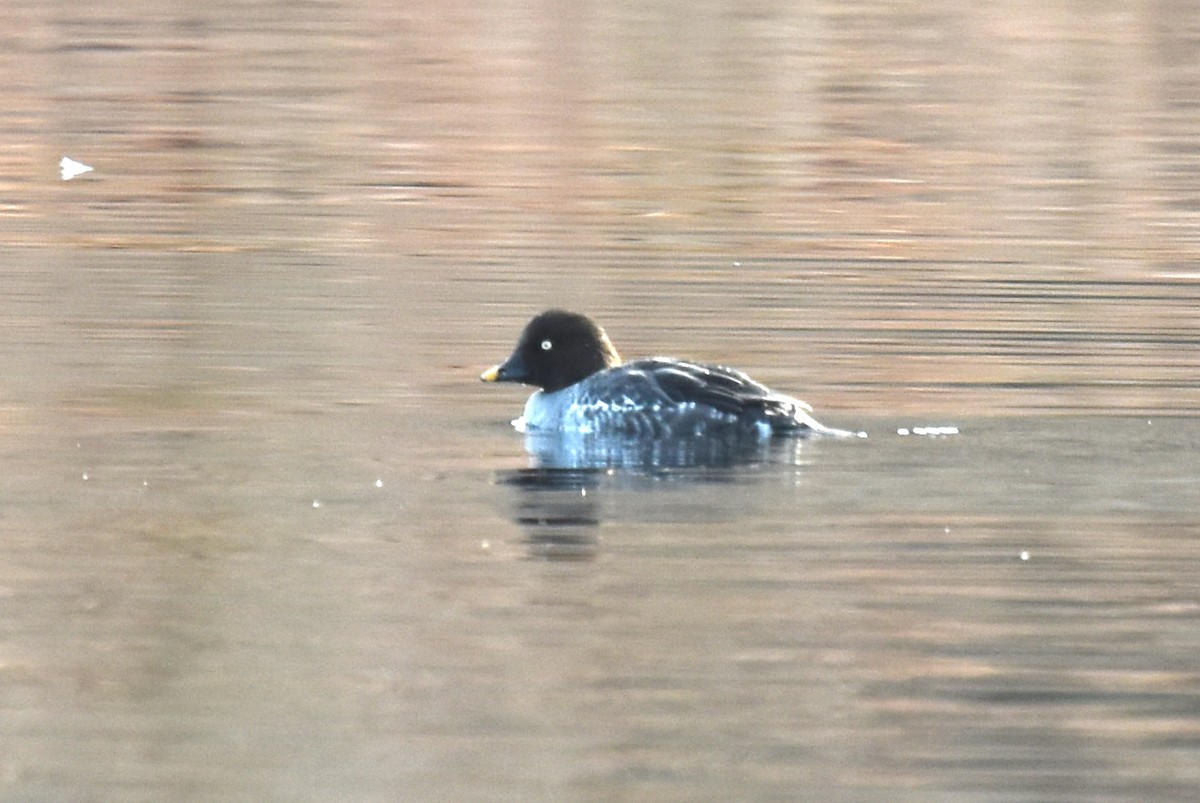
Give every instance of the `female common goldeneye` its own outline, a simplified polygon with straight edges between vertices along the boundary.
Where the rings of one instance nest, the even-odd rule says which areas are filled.
[[[846,436],[863,435],[826,427],[810,416],[811,408],[803,401],[775,392],[735,369],[656,357],[623,363],[605,332],[585,315],[552,309],[535,316],[526,326],[510,358],[481,374],[485,382],[517,382],[541,388],[528,399],[522,417],[513,422],[521,431],[571,433],[644,438],[671,438],[723,436],[766,438],[774,434],[801,436],[818,435]]]

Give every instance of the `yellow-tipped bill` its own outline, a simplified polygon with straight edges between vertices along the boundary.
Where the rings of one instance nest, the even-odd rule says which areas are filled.
[[[501,365],[495,365],[480,375],[481,380],[487,382],[495,382],[499,380]]]

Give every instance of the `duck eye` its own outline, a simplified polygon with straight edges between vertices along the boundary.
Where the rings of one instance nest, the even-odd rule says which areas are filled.
[[[542,350],[547,351],[551,350],[553,346],[552,340],[546,339],[541,342],[540,346]]]

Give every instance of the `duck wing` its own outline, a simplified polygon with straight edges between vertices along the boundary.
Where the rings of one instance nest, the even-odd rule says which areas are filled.
[[[722,366],[702,364],[684,361],[655,358],[638,361],[635,365],[645,370],[666,397],[676,404],[694,403],[706,405],[725,413],[740,414],[747,411],[783,406],[809,411],[810,407],[799,400],[777,393],[738,370]]]
[[[788,431],[820,427],[808,414],[810,408],[804,402],[775,392],[741,372],[730,368],[664,358],[651,358],[634,361],[594,376],[587,381],[589,401],[606,402],[611,413],[621,409],[626,418],[642,419],[635,428],[640,432],[645,430],[692,431],[709,430],[713,427],[757,427],[765,424],[771,431]]]

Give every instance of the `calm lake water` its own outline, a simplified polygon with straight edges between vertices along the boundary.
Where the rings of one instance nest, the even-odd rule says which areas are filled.
[[[535,3],[37,3],[9,2],[0,57],[0,322],[0,799],[17,801],[764,800],[1193,800],[1200,781],[1200,22],[1195,4],[752,3],[539,4]],[[550,469],[511,427],[527,391],[480,384],[479,371],[506,356],[526,318],[549,304],[592,313],[627,357],[667,354],[730,364],[812,403],[822,423],[869,432],[866,440],[779,442],[734,465]],[[96,169],[67,183],[57,173],[64,154]]]

